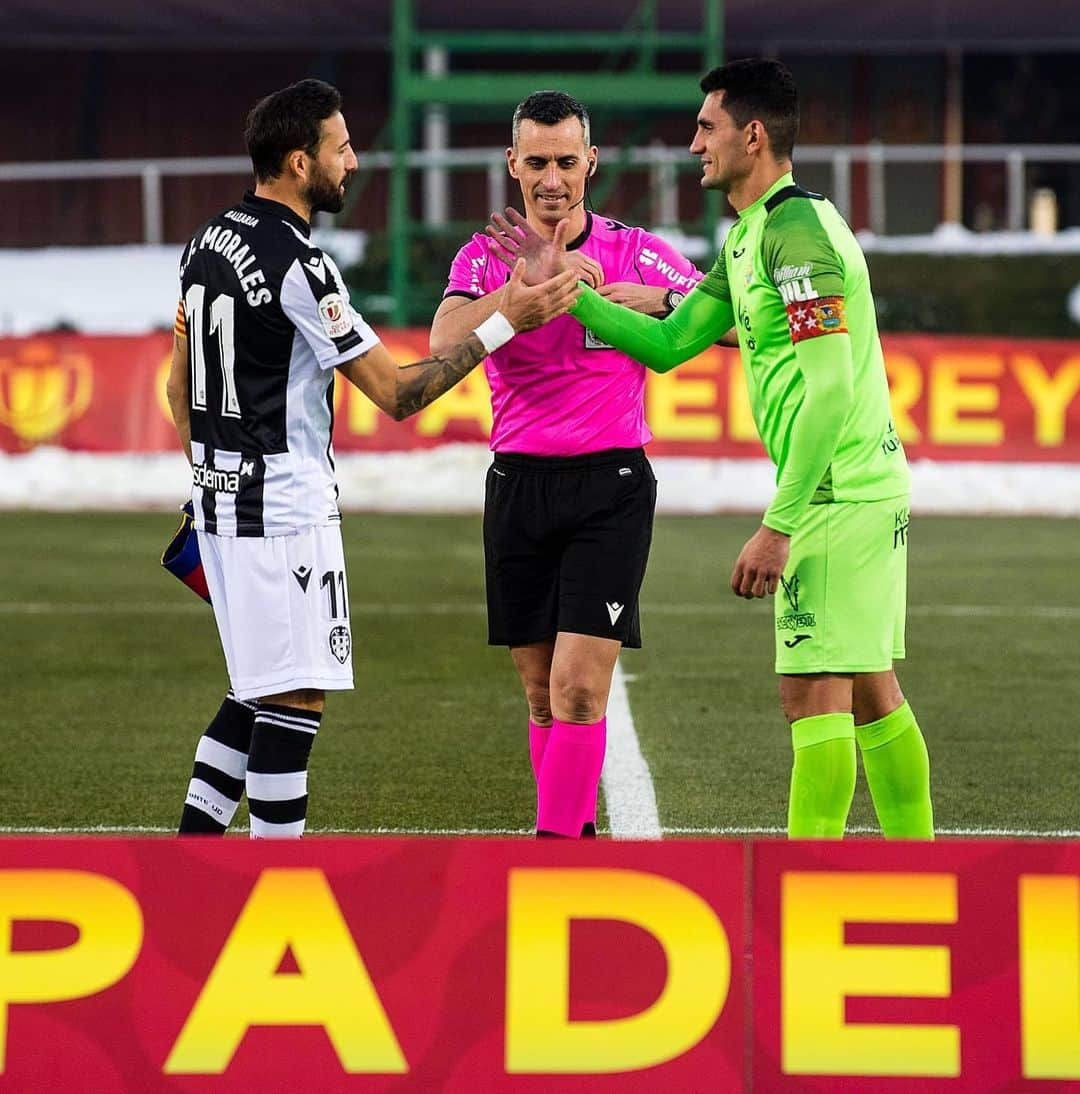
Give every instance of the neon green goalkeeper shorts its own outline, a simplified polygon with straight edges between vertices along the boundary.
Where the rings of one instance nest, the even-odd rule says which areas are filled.
[[[894,660],[905,657],[906,576],[909,499],[903,496],[887,500],[812,505],[791,539],[789,560],[775,598],[776,672],[782,674],[879,672],[891,669]]]

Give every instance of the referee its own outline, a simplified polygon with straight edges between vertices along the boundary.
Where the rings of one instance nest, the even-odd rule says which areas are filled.
[[[537,789],[537,833],[570,839],[594,834],[598,785],[605,756],[607,698],[620,649],[641,647],[638,599],[650,550],[657,484],[643,447],[652,439],[644,414],[645,367],[564,316],[500,349],[484,363],[493,398],[492,461],[486,480],[484,527],[489,644],[508,646],[528,703],[530,756]],[[566,242],[566,262],[608,300],[657,317],[667,315],[702,276],[691,263],[661,239],[585,208],[586,189],[599,161],[585,106],[563,92],[538,90],[515,109],[506,164],[521,190],[526,222],[547,239]],[[503,305],[510,271],[490,253],[488,236],[476,234],[457,252],[431,332],[432,348],[447,348]]]
[[[173,355],[167,390],[175,425],[193,471],[192,501],[199,546],[232,688],[198,744],[179,832],[222,834],[247,791],[252,837],[299,837],[306,823],[308,758],[323,715],[325,691],[352,689],[352,634],[331,438],[334,376],[338,371],[395,420],[416,412],[453,386],[483,358],[515,336],[565,312],[577,293],[573,271],[532,288],[523,284],[521,267],[514,272],[498,311],[439,354],[400,368],[349,301],[348,291],[335,264],[310,239],[310,219],[318,211],[339,212],[357,164],[335,87],[309,78],[268,96],[250,111],[245,136],[256,179],[254,190],[199,228],[183,251]]]

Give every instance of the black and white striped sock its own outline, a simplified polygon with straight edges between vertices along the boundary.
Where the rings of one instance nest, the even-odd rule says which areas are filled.
[[[304,832],[307,802],[307,766],[310,753],[322,717],[318,711],[260,703],[256,711],[246,779],[252,838],[299,838]]]
[[[245,776],[256,708],[255,703],[238,701],[230,690],[217,713],[199,741],[179,828],[179,834],[222,835],[234,816],[245,787]]]

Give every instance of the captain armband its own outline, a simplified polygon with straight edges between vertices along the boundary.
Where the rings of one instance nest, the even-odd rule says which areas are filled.
[[[848,333],[846,322],[845,301],[844,296],[826,296],[807,301],[797,301],[787,304],[786,308],[789,330],[792,343],[796,344],[807,339],[814,338],[829,334]]]

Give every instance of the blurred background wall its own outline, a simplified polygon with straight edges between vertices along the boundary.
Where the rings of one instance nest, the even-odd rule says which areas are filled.
[[[173,452],[175,445],[161,393],[175,300],[179,249],[201,222],[238,198],[251,179],[242,137],[246,112],[263,94],[310,75],[338,85],[361,166],[340,216],[318,215],[314,235],[344,271],[355,304],[405,360],[422,355],[452,255],[491,211],[519,198],[503,159],[513,106],[530,91],[554,85],[577,95],[590,109],[602,163],[589,193],[597,211],[662,233],[702,267],[712,262],[733,215],[721,196],[700,191],[697,158],[688,155],[702,72],[724,59],[765,53],[788,63],[801,90],[802,130],[795,158],[798,181],[829,196],[847,217],[868,255],[899,429],[922,477],[949,468],[949,490],[937,479],[921,501],[943,509],[1080,511],[1080,118],[1075,90],[1080,61],[1080,6],[1058,0],[922,0],[873,4],[852,0],[763,5],[752,0],[580,0],[571,12],[546,3],[430,0],[328,0],[315,6],[260,0],[229,11],[209,0],[153,5],[126,0],[0,0],[0,449],[17,459],[2,505],[32,504],[70,491],[71,473],[53,468],[39,481],[18,458],[31,452]],[[689,484],[675,507],[756,506],[772,482],[745,410],[737,353],[715,349],[667,377],[650,377],[648,407],[658,456],[683,457],[668,482]],[[410,424],[384,423],[363,399],[343,394],[335,442],[340,452],[400,451],[463,442],[482,451],[491,412],[480,372]],[[104,504],[168,498],[187,471],[177,464],[165,485],[139,495],[125,466]],[[728,469],[721,486],[695,481],[691,458]],[[446,504],[458,488],[445,484],[408,505]],[[759,481],[745,491],[747,464],[758,463]]]

